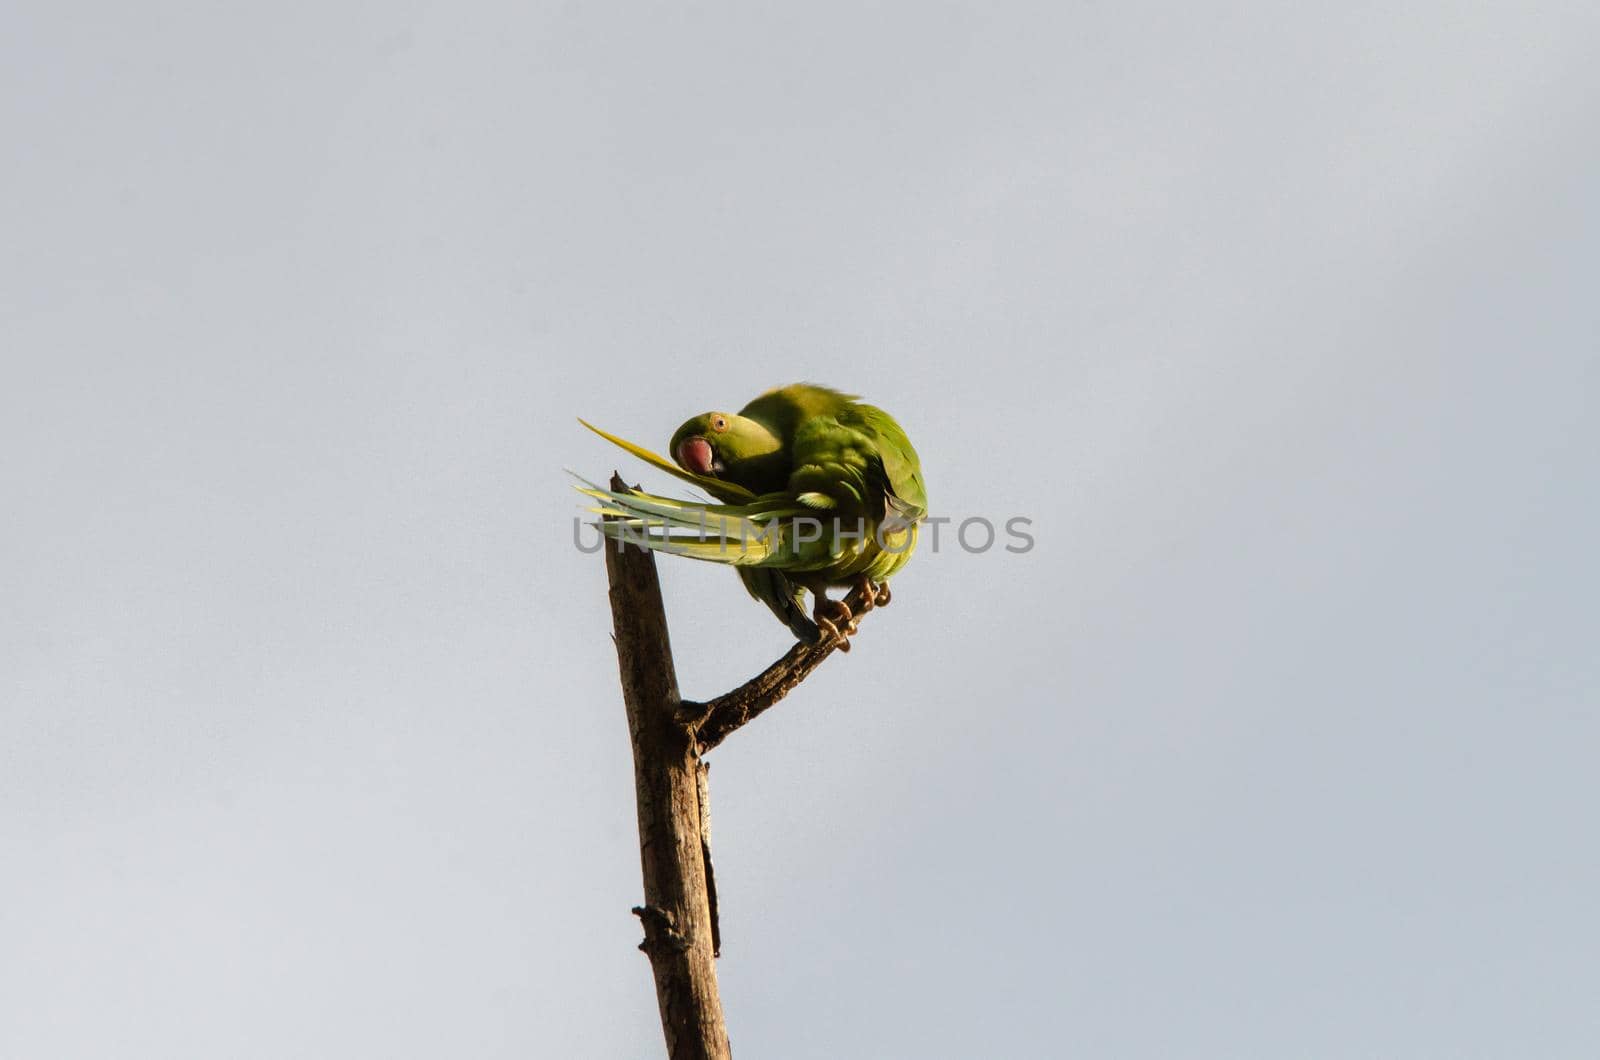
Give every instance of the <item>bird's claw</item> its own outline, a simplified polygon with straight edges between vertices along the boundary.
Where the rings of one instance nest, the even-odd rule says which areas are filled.
[[[851,646],[848,637],[855,634],[858,628],[856,617],[846,603],[820,597],[814,610],[813,618],[818,626],[835,644],[839,650],[848,652]]]
[[[887,606],[891,598],[888,582],[876,583],[865,575],[859,575],[855,585],[862,598],[861,611],[864,613],[880,606]]]

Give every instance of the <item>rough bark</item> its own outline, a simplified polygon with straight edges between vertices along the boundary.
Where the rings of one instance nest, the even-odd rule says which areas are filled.
[[[731,1056],[715,974],[713,932],[702,830],[700,763],[695,739],[678,720],[679,699],[665,616],[652,554],[635,546],[608,547],[606,553],[617,652],[633,753],[645,905],[632,910],[641,918],[645,938],[640,947],[650,958],[664,1035],[671,1060],[726,1060]]]

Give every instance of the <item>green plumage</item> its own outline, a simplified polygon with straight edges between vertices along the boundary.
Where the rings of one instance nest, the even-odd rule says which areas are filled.
[[[735,566],[748,590],[804,641],[816,643],[821,631],[801,605],[806,590],[814,594],[818,611],[840,605],[826,601],[826,589],[862,582],[884,583],[910,559],[927,505],[919,460],[904,431],[886,412],[837,391],[807,383],[767,391],[734,415],[712,412],[688,420],[674,435],[669,449],[677,464],[598,429],[590,428],[665,471],[698,485],[722,503],[705,504],[632,491],[613,491],[590,484],[582,491],[601,502],[595,511],[613,517],[599,524],[605,535],[662,551]]]

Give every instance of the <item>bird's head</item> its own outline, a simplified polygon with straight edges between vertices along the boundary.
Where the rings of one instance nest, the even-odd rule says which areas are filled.
[[[739,415],[717,412],[708,412],[690,419],[675,432],[670,444],[670,454],[678,465],[695,474],[707,476],[725,476],[745,462],[775,452],[779,442],[768,428],[755,421]],[[729,475],[729,481],[738,481],[738,475]]]

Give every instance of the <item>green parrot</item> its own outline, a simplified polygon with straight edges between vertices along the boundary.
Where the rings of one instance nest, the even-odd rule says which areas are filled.
[[[857,617],[843,601],[827,598],[829,587],[861,587],[867,609],[889,603],[888,579],[905,565],[915,549],[918,522],[926,516],[927,504],[918,456],[901,427],[886,413],[850,395],[812,384],[792,384],[763,393],[735,414],[710,411],[685,422],[675,433],[668,448],[677,464],[580,420],[585,426],[655,466],[704,489],[722,504],[708,504],[586,484],[581,491],[601,502],[593,511],[613,517],[598,524],[606,536],[670,553],[734,566],[747,589],[803,642],[817,644],[826,633],[845,651]],[[810,616],[803,606],[806,591],[815,599]]]

